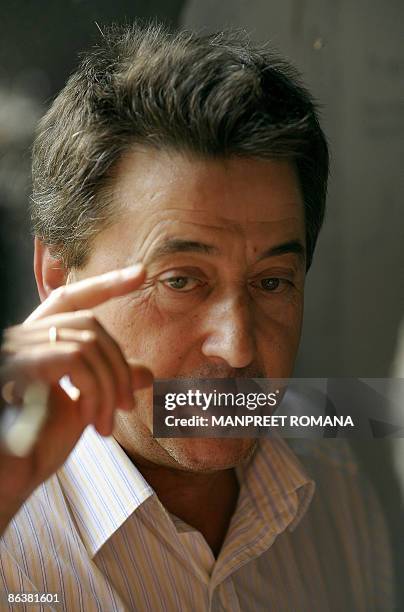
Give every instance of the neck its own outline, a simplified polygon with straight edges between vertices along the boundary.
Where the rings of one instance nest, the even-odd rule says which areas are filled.
[[[216,557],[219,553],[236,506],[239,491],[239,487],[234,468],[208,473],[198,473],[188,472],[150,463],[141,458],[136,458],[134,462],[139,470],[156,492],[161,502],[169,512],[173,514],[202,533]]]

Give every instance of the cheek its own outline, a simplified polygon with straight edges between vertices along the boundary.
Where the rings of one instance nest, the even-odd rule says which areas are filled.
[[[186,368],[199,367],[203,358],[198,348],[201,344],[199,335],[204,328],[206,320],[210,320],[212,313],[207,302],[185,310],[179,313],[163,307],[151,291],[134,297],[119,298],[96,308],[95,313],[105,328],[118,342],[127,358],[138,359],[151,368],[156,378],[174,378]],[[276,298],[264,308],[255,303],[249,333],[255,337],[256,349],[256,361],[261,363],[267,377],[281,378],[290,376],[299,342],[303,309],[303,293],[299,292],[285,299]]]
[[[104,304],[94,309],[96,316],[105,329],[118,343],[127,358],[137,359],[152,369],[156,378],[175,377],[188,351],[189,337],[189,325],[185,322],[184,317],[171,317],[163,314],[153,301],[143,296],[135,299],[119,298],[113,302]],[[188,343],[184,340],[188,339]]]
[[[286,378],[290,376],[292,371],[299,344],[301,333],[303,313],[303,300],[297,298],[289,302],[285,302],[271,308],[271,312],[261,313],[256,320],[256,338],[257,352],[264,367],[267,377],[272,378]]]

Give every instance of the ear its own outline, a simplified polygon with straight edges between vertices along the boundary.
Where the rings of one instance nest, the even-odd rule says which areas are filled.
[[[35,238],[34,253],[34,270],[38,291],[41,301],[45,300],[53,290],[62,285],[66,284],[68,271],[64,267],[60,261],[52,256],[49,251],[49,247],[45,245],[37,237]]]

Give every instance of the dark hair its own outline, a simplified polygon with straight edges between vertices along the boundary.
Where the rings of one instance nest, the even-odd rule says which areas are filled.
[[[170,33],[161,25],[140,25],[136,23],[130,26],[110,26],[94,48],[83,54],[81,63],[39,124],[33,151],[32,221],[35,234],[51,247],[52,254],[61,259],[67,268],[84,266],[92,236],[114,219],[112,199],[108,196],[112,169],[123,153],[137,143],[210,157],[236,156],[292,160],[297,168],[305,207],[307,262],[309,268],[324,214],[329,164],[327,142],[319,125],[312,97],[302,85],[295,69],[270,48],[253,44],[245,33],[237,30],[202,36],[189,32]]]

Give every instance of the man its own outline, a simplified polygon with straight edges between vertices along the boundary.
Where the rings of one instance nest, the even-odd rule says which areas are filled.
[[[344,447],[329,444],[312,452],[305,444],[300,448],[307,470],[283,440],[152,438],[151,379],[156,378],[280,378],[291,376],[302,324],[304,283],[324,214],[328,167],[328,149],[309,93],[301,86],[294,70],[272,52],[255,47],[238,33],[204,37],[183,33],[172,36],[159,27],[141,28],[137,26],[106,30],[99,46],[87,54],[40,124],[33,154],[33,219],[35,234],[35,273],[42,304],[23,325],[9,331],[5,346],[31,377],[51,383],[50,415],[30,458],[3,460],[3,487],[1,573],[6,593],[46,593],[49,608],[62,604],[68,610],[363,610],[390,609],[390,562],[386,531],[376,499]],[[81,393],[75,401],[56,383],[66,373]]]

